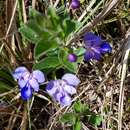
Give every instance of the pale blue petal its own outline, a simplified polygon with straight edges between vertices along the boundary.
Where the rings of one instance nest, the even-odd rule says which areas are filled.
[[[54,84],[55,81],[51,81],[47,84],[46,88],[46,92],[51,96],[53,96],[56,92],[57,88]]]
[[[56,94],[55,92],[54,99],[60,103],[60,105],[64,106],[68,106],[71,105],[71,98],[67,93],[63,92],[57,92]]]
[[[73,74],[68,73],[64,75],[63,74],[62,80],[65,80],[69,85],[76,86],[80,83],[80,81],[77,76],[76,76]]]
[[[18,85],[19,83],[20,88],[23,88],[27,83],[29,79],[30,75],[30,73],[28,72],[23,72],[21,76],[18,80]]]
[[[70,106],[72,102],[71,99],[71,97],[67,94],[65,94],[65,95],[61,97],[60,102],[61,105],[64,106]]]
[[[21,88],[25,87],[28,81],[25,81],[23,78],[19,78],[18,80],[18,84],[20,87]]]
[[[14,79],[19,79],[24,72],[28,72],[27,68],[22,66],[21,67],[17,67],[14,72],[13,75]]]
[[[62,92],[57,91],[53,96],[54,99],[60,103],[60,101],[63,95]]]
[[[36,79],[37,79],[38,83],[43,83],[45,81],[45,77],[42,71],[38,70],[36,70],[32,72],[33,77]]]
[[[66,85],[65,84],[64,89],[67,93],[72,95],[76,93],[76,91],[75,87],[74,87],[70,85]]]
[[[34,90],[34,91],[38,92],[39,90],[39,85],[36,79],[33,78],[29,80],[30,87],[31,86]]]
[[[29,100],[32,96],[32,91],[31,87],[27,86],[26,86],[22,88],[21,91],[21,96],[23,100]]]

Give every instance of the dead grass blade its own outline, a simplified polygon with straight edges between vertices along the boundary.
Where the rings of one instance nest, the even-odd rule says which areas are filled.
[[[121,78],[120,87],[119,103],[118,108],[118,130],[122,130],[122,120],[123,110],[123,106],[124,92],[124,87],[123,87],[126,75],[127,67],[128,58],[130,50],[130,35],[128,35],[129,31],[126,35],[128,36],[126,36],[127,40],[127,45],[124,51],[125,53],[123,61],[122,70]]]

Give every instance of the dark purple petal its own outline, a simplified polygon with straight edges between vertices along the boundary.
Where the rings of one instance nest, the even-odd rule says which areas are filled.
[[[80,81],[77,76],[73,74],[68,73],[64,75],[63,74],[62,80],[65,80],[69,85],[76,86],[80,83]]]
[[[100,60],[102,56],[101,53],[95,52],[94,53],[93,59],[97,60],[98,62]]]
[[[112,52],[112,48],[108,42],[103,42],[101,45],[101,51],[103,54]]]
[[[85,61],[89,62],[92,58],[93,60],[93,54],[94,56],[93,51],[86,51],[86,54],[85,52],[84,57]]]
[[[98,62],[100,60],[102,56],[101,53],[101,48],[96,48],[93,53],[93,59],[97,60]]]
[[[85,61],[91,61],[89,60],[94,59],[98,61],[99,60],[100,60],[102,55],[101,54],[101,48],[99,47],[95,48],[92,48],[91,51],[86,51],[86,54],[85,52],[84,57]]]
[[[24,72],[28,72],[27,68],[22,66],[21,67],[17,67],[14,72],[13,75],[14,79],[19,79]]]
[[[72,95],[76,93],[76,91],[75,87],[74,87],[70,85],[66,85],[65,84],[64,89],[67,93]]]
[[[69,54],[68,57],[68,61],[72,62],[76,62],[77,60],[77,56],[74,54]]]
[[[94,34],[95,33],[89,32],[85,34],[83,38],[84,42],[85,42],[85,46],[88,47],[96,46],[100,46],[100,45],[102,41],[101,42],[101,37]]]
[[[21,96],[23,100],[29,100],[32,96],[32,91],[31,87],[27,86],[26,86],[22,88],[21,91]]]
[[[78,0],[72,0],[70,7],[73,9],[76,9],[80,7],[80,1]]]
[[[66,94],[62,96],[60,100],[60,104],[63,106],[70,106],[72,102],[71,99],[71,97],[67,94]]]
[[[34,90],[34,91],[38,92],[39,90],[39,85],[36,79],[34,78],[33,78],[28,81],[30,85]]]
[[[45,77],[42,71],[38,70],[36,70],[32,72],[33,77],[36,79],[37,79],[38,83],[43,83],[45,81]]]

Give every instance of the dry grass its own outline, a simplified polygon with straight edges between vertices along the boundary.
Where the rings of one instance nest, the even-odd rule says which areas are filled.
[[[130,36],[129,37],[130,31],[129,27],[130,19],[127,15],[124,17],[123,11],[127,11],[127,13],[130,13],[129,9],[130,5],[129,0],[123,0],[125,1],[117,0],[102,0],[101,6],[94,11],[93,6],[97,2],[93,0],[89,1],[86,0],[85,4],[83,4],[81,8],[73,13],[75,19],[85,23],[82,27],[77,30],[73,36],[69,39],[67,44],[73,44],[77,46],[81,46],[83,44],[80,40],[84,33],[93,30],[108,39],[113,47],[113,51],[111,55],[105,56],[103,60],[99,62],[93,61],[89,63],[81,63],[77,72],[78,77],[80,78],[82,82],[78,87],[77,95],[74,96],[73,101],[79,100],[85,103],[90,105],[91,111],[102,115],[103,121],[101,126],[96,130],[130,130],[130,112],[129,101],[130,97],[129,84],[129,66]],[[47,101],[43,103],[44,96],[43,99],[38,98],[41,94],[38,95],[35,100],[33,98],[30,104],[31,108],[30,111],[27,111],[27,105],[17,99],[20,97],[15,96],[15,89],[5,93],[0,93],[0,130],[12,130],[18,129],[25,130],[29,128],[27,127],[28,121],[28,114],[30,118],[29,122],[32,128],[32,129],[51,130],[69,130],[70,126],[63,124],[61,125],[58,120],[60,115],[64,113],[72,111],[72,107],[65,107],[61,108],[56,103]],[[4,58],[4,61],[0,61],[2,63],[8,59],[8,65],[14,67],[20,63],[16,59],[15,52],[19,50],[21,52],[23,51],[20,46],[21,42],[20,37],[18,31],[18,27],[16,23],[16,17],[17,13],[16,10],[18,6],[18,0],[7,0],[1,2],[4,8],[3,14],[1,14],[0,27],[0,46],[2,51],[4,48],[7,53],[7,57],[2,57],[2,54],[0,57]],[[86,122],[82,122],[82,130],[95,130],[92,126]],[[25,9],[25,4],[23,1],[23,14],[22,14],[25,24],[27,20],[27,13]],[[58,7],[60,4],[59,0],[54,1],[50,0],[50,4],[54,5],[54,7]],[[12,101],[8,100],[5,103],[4,98],[6,96],[15,97]],[[43,3],[35,0],[32,0],[32,4],[33,8],[37,8],[37,2]],[[87,16],[89,16],[88,21],[85,21]],[[115,18],[113,22],[113,17]],[[113,26],[113,29],[110,27]],[[115,32],[110,32],[113,31],[115,30]]]

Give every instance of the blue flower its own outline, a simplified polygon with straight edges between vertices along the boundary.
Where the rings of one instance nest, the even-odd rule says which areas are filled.
[[[70,7],[73,9],[76,9],[80,7],[80,1],[78,0],[72,0]]]
[[[75,75],[67,73],[68,74],[63,75],[62,79],[54,80],[51,81],[47,84],[46,89],[47,93],[55,100],[59,102],[62,106],[67,106],[71,105],[71,101],[72,103],[70,95],[72,95],[76,93],[76,87],[80,82],[80,81]]]
[[[43,83],[45,81],[45,77],[43,73],[39,70],[34,70],[31,74],[26,67],[21,66],[21,67],[16,68],[13,74],[14,79],[18,81],[18,86],[19,84],[22,99],[27,100],[31,98],[32,96],[33,91],[36,92],[38,92],[39,88],[39,84]]]
[[[96,35],[91,32],[89,32],[85,34],[83,39],[85,43],[86,53],[85,52],[84,57],[85,61],[90,61],[91,59],[100,60],[103,54],[107,53],[112,51],[112,49],[109,43],[105,41],[102,41],[101,37]]]

